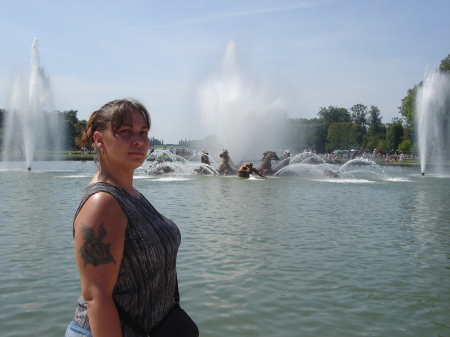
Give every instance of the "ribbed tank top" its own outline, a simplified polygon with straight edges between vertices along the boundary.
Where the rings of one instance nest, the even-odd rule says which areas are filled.
[[[111,194],[117,201],[127,216],[128,222],[125,234],[125,242],[123,256],[116,284],[113,291],[113,299],[137,322],[147,331],[160,322],[174,304],[175,298],[176,276],[176,258],[181,239],[180,231],[174,223],[160,214],[141,193],[138,199],[129,194],[125,189],[106,183],[99,182],[90,185],[86,188],[75,215],[75,218],[87,200],[95,193],[104,192]],[[87,305],[82,295],[78,301],[78,305],[74,319],[75,323],[84,328],[90,330]],[[122,323],[122,333],[124,337],[131,337],[138,336],[131,328]]]

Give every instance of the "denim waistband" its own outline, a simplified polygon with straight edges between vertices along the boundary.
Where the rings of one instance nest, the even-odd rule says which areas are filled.
[[[93,337],[92,332],[83,328],[79,326],[74,322],[72,321],[68,327],[66,331],[65,337]]]

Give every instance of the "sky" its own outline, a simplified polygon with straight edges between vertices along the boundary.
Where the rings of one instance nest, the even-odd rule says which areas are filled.
[[[315,118],[321,107],[337,106],[349,109],[356,104],[379,107],[384,124],[399,116],[398,108],[408,89],[421,81],[427,69],[435,69],[450,52],[450,0],[312,0],[184,1],[134,0],[122,1],[0,0],[0,108],[9,108],[11,75],[17,68],[26,82],[29,75],[30,50],[34,38],[38,38],[41,64],[50,80],[56,110],[77,110],[79,119],[88,119],[91,113],[107,102],[119,98],[132,97],[141,101],[147,106],[152,118],[151,136],[169,143],[177,143],[181,139],[202,139],[209,132],[203,126],[199,91],[220,75],[221,63],[231,40],[235,47],[240,71],[249,83],[264,83],[264,95],[284,103],[282,107],[290,118]]]

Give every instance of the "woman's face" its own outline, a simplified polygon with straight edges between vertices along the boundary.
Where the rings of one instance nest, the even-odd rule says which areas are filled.
[[[103,142],[100,148],[101,152],[101,159],[108,161],[111,165],[129,168],[134,170],[142,165],[146,158],[149,146],[148,129],[146,122],[141,112],[137,111],[133,111],[123,122],[123,123],[117,130],[115,134],[112,132],[111,125],[109,125],[107,130],[101,132],[101,137]]]

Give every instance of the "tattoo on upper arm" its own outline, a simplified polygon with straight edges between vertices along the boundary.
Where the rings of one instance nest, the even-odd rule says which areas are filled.
[[[96,267],[100,264],[107,264],[111,262],[116,263],[110,251],[110,245],[103,242],[104,237],[108,234],[107,233],[102,222],[97,232],[98,234],[96,238],[95,233],[95,229],[82,225],[81,230],[81,235],[84,240],[84,242],[79,252],[84,261],[84,265],[91,264]]]

